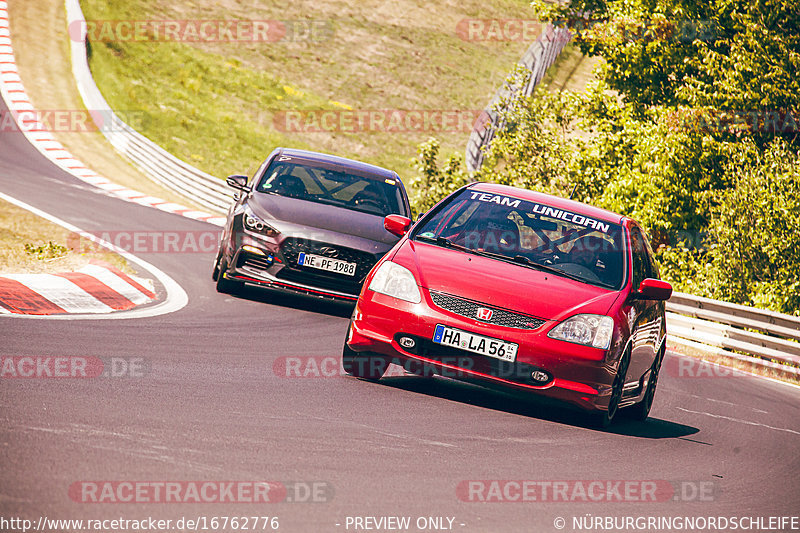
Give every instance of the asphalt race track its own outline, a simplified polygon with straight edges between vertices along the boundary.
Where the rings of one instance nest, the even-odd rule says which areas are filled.
[[[85,356],[145,361],[143,375],[86,379],[0,379],[0,515],[4,517],[82,519],[278,516],[280,531],[356,531],[352,517],[411,516],[411,531],[434,530],[427,517],[447,517],[440,526],[464,532],[553,532],[559,516],[566,519],[565,531],[573,531],[573,516],[766,517],[797,514],[800,489],[800,389],[762,379],[682,372],[679,357],[669,353],[651,416],[646,423],[623,421],[607,432],[590,428],[583,418],[566,411],[439,378],[395,376],[374,384],[348,377],[287,377],[274,370],[277,358],[303,356],[339,358],[351,308],[255,291],[236,297],[217,294],[210,276],[213,253],[143,253],[138,255],[178,281],[190,298],[182,310],[158,317],[121,320],[60,320],[0,317],[0,356]],[[4,132],[0,137],[0,191],[88,231],[215,232],[217,227],[115,199],[57,169],[19,135]],[[89,480],[145,482],[192,481],[277,481],[294,487],[280,503],[85,503],[70,496],[70,485]],[[588,501],[576,493],[534,501],[476,502],[456,491],[468,480],[498,480],[508,490],[508,480],[602,482],[667,482],[677,490],[653,501]],[[315,498],[295,487],[325,487]]]

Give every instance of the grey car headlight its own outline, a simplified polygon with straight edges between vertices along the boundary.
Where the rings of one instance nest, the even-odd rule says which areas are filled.
[[[277,230],[256,216],[248,209],[245,209],[243,216],[243,225],[246,230],[264,235],[270,237],[276,237],[279,233]]]

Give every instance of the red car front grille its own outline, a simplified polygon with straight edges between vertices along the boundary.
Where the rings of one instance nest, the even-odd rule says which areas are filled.
[[[546,322],[541,319],[527,315],[510,311],[500,308],[489,306],[470,300],[437,291],[429,291],[433,302],[437,306],[458,315],[490,324],[511,328],[532,330],[540,327]],[[485,310],[489,308],[492,312],[489,319],[480,318],[487,313],[479,313],[479,310]]]

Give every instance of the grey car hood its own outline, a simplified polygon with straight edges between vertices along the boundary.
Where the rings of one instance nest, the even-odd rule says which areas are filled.
[[[253,192],[246,202],[255,215],[271,225],[285,237],[292,236],[327,242],[372,252],[385,252],[398,241],[398,237],[386,231],[383,225],[384,216],[370,214],[330,205],[265,193]]]

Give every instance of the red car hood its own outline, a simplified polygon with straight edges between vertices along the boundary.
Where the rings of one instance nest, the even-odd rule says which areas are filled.
[[[421,286],[427,289],[444,292],[493,306],[501,307],[549,320],[560,320],[579,312],[605,314],[621,293],[534,269],[438,246],[414,241],[405,241],[392,260],[412,271]]]

